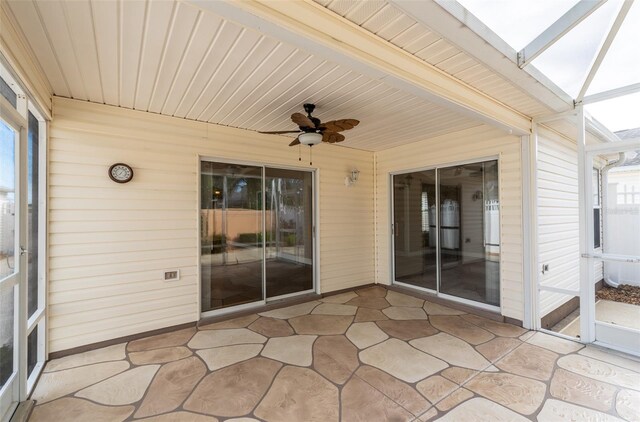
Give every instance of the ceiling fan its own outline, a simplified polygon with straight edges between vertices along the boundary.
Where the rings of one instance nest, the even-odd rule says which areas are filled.
[[[359,120],[349,119],[334,120],[322,123],[319,119],[311,115],[315,109],[315,105],[307,103],[303,105],[305,111],[307,115],[300,113],[292,113],[291,120],[298,125],[299,130],[272,131],[260,132],[266,134],[278,134],[301,133],[289,146],[294,146],[300,144],[311,146],[324,142],[331,143],[336,143],[344,141],[345,137],[338,132],[351,129],[359,124]]]

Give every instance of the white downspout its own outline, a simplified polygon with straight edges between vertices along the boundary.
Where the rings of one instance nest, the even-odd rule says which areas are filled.
[[[619,155],[619,159],[604,166],[601,171],[602,177],[602,211],[602,229],[603,234],[607,226],[608,214],[606,203],[608,202],[608,172],[613,168],[621,166],[627,161],[627,155],[622,151]],[[619,288],[619,283],[612,280],[606,275],[606,267],[607,263],[603,260],[603,279],[606,284],[614,288]],[[602,239],[602,246],[604,251],[605,243],[605,239]]]

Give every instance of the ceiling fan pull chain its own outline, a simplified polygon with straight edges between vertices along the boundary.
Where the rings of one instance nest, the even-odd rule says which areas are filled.
[[[310,153],[310,165],[312,165],[312,146],[311,144],[309,149]]]
[[[299,154],[299,161],[301,161],[301,144],[298,144]]]

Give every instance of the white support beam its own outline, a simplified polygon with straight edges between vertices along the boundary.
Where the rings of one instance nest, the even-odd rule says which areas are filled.
[[[635,151],[640,150],[640,141],[634,139],[629,140],[623,140],[619,141],[613,144],[609,142],[596,144],[592,145],[587,145],[584,150],[590,152],[603,153],[612,152],[619,153],[617,152]]]
[[[632,94],[640,91],[640,83],[636,83],[630,85],[598,93],[585,96],[581,103],[585,105],[598,102],[607,100],[619,97]]]
[[[606,142],[621,142],[620,138],[612,132],[604,125],[600,122],[594,118],[585,111],[584,114],[585,124],[588,129],[597,136],[604,140]]]
[[[577,97],[576,102],[582,101],[592,81],[599,69],[601,64],[605,57],[630,9],[633,4],[634,0],[628,0],[624,2],[607,36],[603,42],[595,59],[590,68],[589,72]]]
[[[569,10],[520,51],[517,54],[518,67],[523,68],[541,54],[563,36],[581,22],[598,8],[606,2],[606,0],[581,0]]]
[[[529,134],[531,127],[530,118],[433,66],[345,19],[324,7],[311,1],[286,1],[270,0],[266,1],[248,0],[244,1],[222,0],[217,1],[201,0],[188,0],[202,9],[318,56],[342,65],[394,87],[488,124],[518,135]]]

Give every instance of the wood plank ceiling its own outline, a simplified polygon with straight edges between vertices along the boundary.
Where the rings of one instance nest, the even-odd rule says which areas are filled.
[[[421,140],[449,132],[476,126],[479,122],[326,60],[315,56],[179,1],[10,0],[8,4],[53,88],[55,95],[253,130],[285,130],[294,127],[288,118],[293,111],[302,111],[302,103],[313,102],[318,106],[315,114],[323,120],[339,118],[355,118],[361,120],[361,125],[348,133],[342,146],[375,151]],[[537,113],[541,108],[513,87],[509,89],[486,69],[443,40],[386,3],[381,1],[347,2],[340,0],[325,4],[386,39],[467,82],[472,81],[488,93],[499,93],[502,101],[529,115]]]

